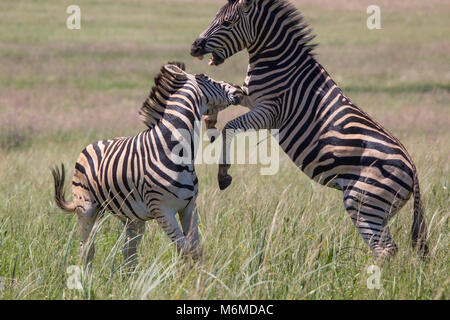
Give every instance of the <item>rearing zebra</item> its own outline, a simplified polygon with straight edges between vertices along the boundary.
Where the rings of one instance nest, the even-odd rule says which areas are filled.
[[[72,182],[73,202],[69,203],[65,201],[64,188],[65,173],[63,165],[61,173],[58,168],[52,170],[55,187],[55,202],[65,212],[77,212],[81,233],[81,257],[90,263],[94,254],[94,245],[87,245],[94,224],[101,209],[108,209],[126,224],[126,242],[123,248],[124,260],[135,266],[137,246],[141,238],[147,220],[156,219],[159,225],[176,245],[179,250],[183,249],[192,254],[195,259],[201,256],[201,250],[198,235],[196,199],[198,191],[198,181],[194,166],[194,152],[190,151],[189,160],[182,163],[175,158],[185,151],[180,145],[179,136],[186,139],[188,147],[193,145],[195,127],[204,112],[216,111],[232,104],[238,104],[243,92],[233,85],[223,82],[217,82],[203,74],[193,75],[184,72],[184,63],[172,63],[162,67],[160,73],[155,79],[155,85],[140,110],[140,114],[148,129],[133,137],[118,138],[96,142],[87,146],[78,157]],[[183,230],[180,229],[175,216],[178,211]],[[190,134],[186,138],[186,130]]]
[[[248,70],[243,89],[246,94],[241,104],[251,108],[250,112],[228,122],[222,132],[224,140],[222,163],[219,167],[218,182],[222,190],[232,182],[227,172],[230,166],[228,157],[231,140],[236,133],[249,130],[268,129],[279,129],[279,142],[281,147],[298,167],[309,177],[322,184],[342,190],[345,208],[365,241],[371,247],[375,258],[384,258],[395,254],[398,250],[389,232],[388,221],[414,193],[414,220],[412,228],[413,247],[418,244],[423,253],[427,252],[426,239],[427,231],[421,203],[417,171],[404,146],[390,133],[349,100],[311,53],[315,45],[308,44],[312,38],[311,30],[294,6],[285,0],[229,0],[219,11],[210,26],[193,42],[190,55],[199,57],[211,52],[210,65],[218,65],[237,52],[247,48],[249,56]]]

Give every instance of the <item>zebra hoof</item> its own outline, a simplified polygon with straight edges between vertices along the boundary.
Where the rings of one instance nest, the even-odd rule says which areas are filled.
[[[223,177],[219,177],[218,182],[219,182],[219,186],[220,190],[224,190],[230,185],[232,181],[232,177],[229,175],[227,175]]]

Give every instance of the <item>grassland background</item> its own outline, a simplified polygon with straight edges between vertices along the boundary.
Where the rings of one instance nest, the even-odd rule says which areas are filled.
[[[369,290],[366,285],[368,266],[373,263],[371,255],[344,211],[339,192],[319,186],[304,176],[281,151],[281,171],[275,176],[260,176],[258,166],[235,165],[232,169],[233,185],[223,192],[218,191],[215,166],[197,165],[200,187],[198,201],[201,237],[205,254],[204,264],[187,267],[176,255],[167,238],[154,222],[150,222],[139,250],[140,259],[136,274],[128,277],[121,268],[122,223],[107,215],[96,236],[96,255],[93,268],[83,273],[84,290],[69,290],[66,285],[68,266],[79,264],[77,217],[60,213],[52,199],[51,166],[62,162],[72,169],[80,150],[88,143],[105,138],[135,134],[144,128],[136,113],[152,85],[152,80],[162,64],[170,60],[185,60],[189,71],[206,73],[218,79],[242,83],[246,69],[247,53],[240,53],[217,69],[189,57],[189,45],[205,27],[224,1],[196,0],[75,1],[81,7],[81,30],[67,30],[65,9],[73,1],[0,1],[0,276],[3,281],[0,299],[267,299],[428,299],[449,297],[449,240],[450,42],[450,4],[443,0],[376,1],[382,11],[382,30],[371,31],[366,28],[366,9],[373,1],[359,0],[299,0],[295,2],[317,33],[317,57],[352,100],[394,133],[406,146],[418,167],[429,232],[431,256],[422,262],[410,248],[411,202],[391,221],[394,238],[401,249],[397,258],[382,269],[382,290]],[[233,107],[221,114],[220,123],[243,112],[243,108]]]

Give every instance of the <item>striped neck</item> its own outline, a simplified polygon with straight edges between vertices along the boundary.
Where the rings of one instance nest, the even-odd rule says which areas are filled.
[[[340,112],[346,112],[342,107],[346,105],[353,105],[349,99],[344,95],[342,91],[331,78],[324,68],[312,58],[293,79],[291,83],[291,90],[283,105],[281,124],[279,130],[279,144],[298,167],[302,168],[309,148],[315,144],[319,135],[330,126],[330,119]]]
[[[290,55],[294,55],[298,56],[304,53],[310,53],[315,46],[308,43],[314,38],[314,35],[310,35],[311,30],[297,9],[289,2],[285,0],[270,0],[266,1],[258,1],[250,14],[250,24],[253,29],[253,33],[257,35],[253,43],[248,46],[248,50],[250,57],[250,64],[264,62],[269,63],[280,62],[288,59]]]
[[[200,135],[200,128],[198,125],[201,119],[201,111],[202,99],[198,92],[198,88],[188,80],[183,87],[174,92],[169,96],[160,101],[165,105],[164,112],[159,120],[153,127],[148,129],[145,134],[148,140],[152,143],[159,140],[163,143],[161,147],[167,150],[166,156],[170,155],[174,155],[179,157],[186,158],[185,165],[192,166],[194,159],[194,147],[195,137]],[[174,159],[168,159],[168,160],[179,165],[181,164]],[[191,172],[194,169],[190,167]]]
[[[303,159],[303,153],[321,129],[322,118],[324,114],[331,112],[345,103],[351,103],[347,100],[342,100],[343,94],[341,90],[331,78],[327,72],[316,60],[312,52],[315,46],[308,43],[315,37],[310,34],[311,30],[294,6],[283,0],[279,1],[257,1],[251,24],[256,28],[254,33],[260,35],[248,49],[249,57],[249,66],[245,84],[254,104],[277,101],[280,108],[279,144],[288,155],[298,166],[302,167]]]
[[[271,0],[267,1],[258,1],[250,14],[250,24],[254,29],[254,33],[260,35],[248,48],[249,58],[249,65],[247,77],[245,84],[251,86],[249,93],[259,102],[267,98],[266,94],[268,90],[266,86],[259,86],[258,81],[264,79],[265,81],[273,79],[279,79],[278,83],[270,83],[278,92],[282,92],[290,87],[293,76],[298,75],[310,60],[314,60],[313,56],[311,52],[315,46],[308,43],[315,37],[310,34],[311,30],[295,7],[287,1],[278,1]],[[268,73],[274,70],[268,78]]]

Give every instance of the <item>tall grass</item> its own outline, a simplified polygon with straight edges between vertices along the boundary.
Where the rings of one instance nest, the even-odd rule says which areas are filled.
[[[200,188],[198,199],[200,237],[204,252],[203,263],[195,263],[178,255],[174,247],[154,221],[148,222],[139,250],[139,262],[133,273],[124,265],[121,251],[125,235],[123,224],[107,213],[99,224],[94,239],[96,254],[92,265],[87,266],[80,262],[78,224],[75,215],[63,214],[54,203],[50,168],[62,162],[71,169],[82,147],[96,140],[135,134],[144,128],[136,114],[162,64],[170,60],[184,60],[191,72],[204,72],[218,79],[242,83],[248,58],[244,52],[229,60],[221,68],[212,68],[189,57],[189,45],[209,21],[223,1],[177,1],[169,7],[166,1],[127,1],[108,6],[99,1],[81,0],[82,28],[79,32],[65,29],[65,9],[70,3],[35,1],[31,2],[1,1],[0,29],[0,299],[449,299],[449,145],[450,136],[448,55],[450,47],[447,34],[449,6],[445,1],[381,1],[383,30],[371,32],[365,26],[367,1],[295,1],[319,36],[318,58],[350,98],[396,135],[408,149],[418,169],[428,228],[430,256],[422,261],[411,248],[412,200],[389,223],[399,250],[397,257],[381,269],[381,288],[371,290],[367,285],[370,275],[368,269],[375,261],[343,208],[341,192],[321,186],[305,177],[280,150],[280,171],[275,176],[261,176],[258,165],[233,165],[230,171],[234,182],[225,192],[218,191],[216,165],[196,165]],[[79,267],[82,290],[69,289],[72,266]],[[221,125],[243,111],[233,106],[220,116]]]
[[[53,202],[49,169],[54,160],[55,150],[68,150],[73,145],[83,145],[83,134],[73,134],[74,140],[42,145],[34,143],[34,148],[7,152],[4,163],[15,163],[10,173],[3,171],[0,198],[0,247],[0,273],[6,282],[0,297],[7,299],[197,299],[415,299],[444,298],[448,293],[448,169],[443,158],[434,167],[428,166],[426,157],[418,159],[418,166],[421,170],[423,197],[429,229],[430,257],[422,261],[411,248],[410,231],[412,220],[412,202],[408,204],[391,222],[392,233],[400,249],[398,256],[382,268],[382,290],[369,290],[367,268],[374,263],[371,254],[345,212],[339,192],[320,186],[299,174],[297,169],[282,155],[280,173],[274,176],[260,176],[258,168],[250,165],[232,167],[234,183],[224,193],[218,190],[215,179],[216,166],[199,165],[197,169],[200,182],[200,192],[198,200],[200,237],[204,248],[204,262],[196,264],[177,255],[175,248],[154,222],[149,222],[139,250],[139,262],[134,274],[124,265],[121,250],[124,239],[123,224],[107,213],[98,226],[94,239],[96,254],[92,265],[88,268],[79,261],[79,238],[76,216],[61,213]],[[83,268],[80,279],[83,290],[70,290],[66,284],[71,275],[66,269],[73,265]],[[74,161],[70,155],[61,153],[60,160],[68,164]],[[32,158],[33,166],[27,165]]]

